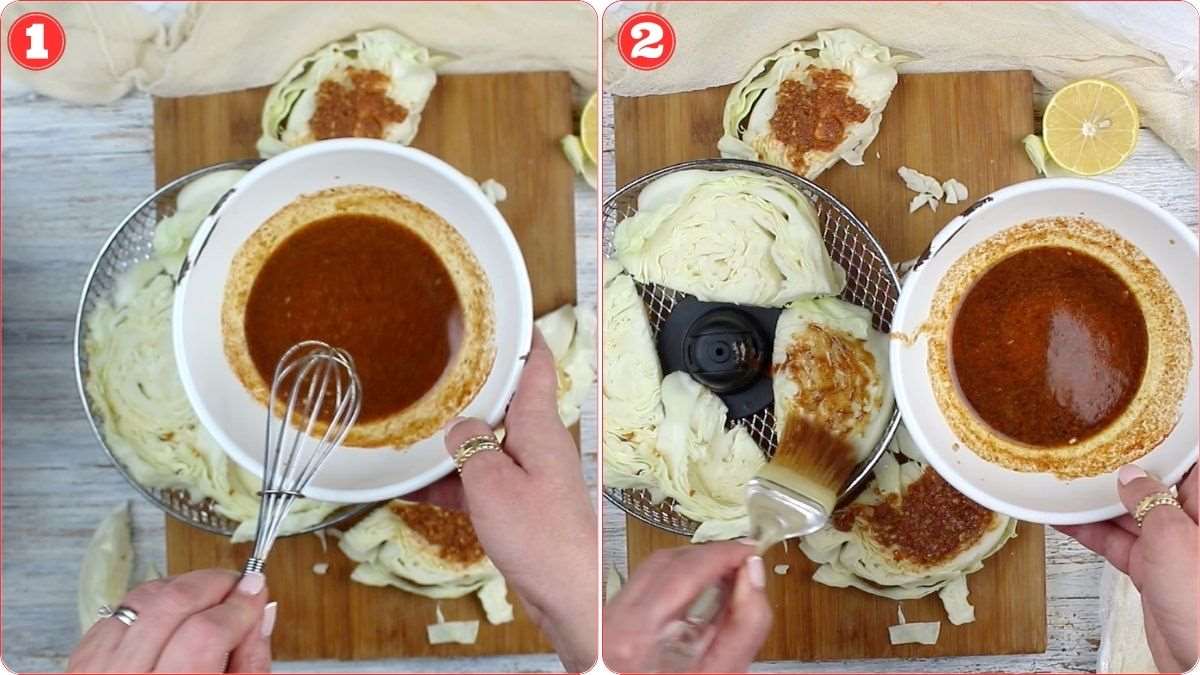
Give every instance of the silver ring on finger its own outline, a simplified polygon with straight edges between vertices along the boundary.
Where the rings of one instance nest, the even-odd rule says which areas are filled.
[[[495,436],[491,434],[484,434],[469,438],[460,445],[454,455],[453,460],[460,474],[464,465],[470,458],[482,452],[504,452]]]
[[[114,618],[127,626],[132,626],[134,622],[138,619],[138,615],[136,611],[129,607],[124,605],[118,606],[115,610],[110,606],[106,604],[101,606],[97,609],[97,615],[101,618]]]

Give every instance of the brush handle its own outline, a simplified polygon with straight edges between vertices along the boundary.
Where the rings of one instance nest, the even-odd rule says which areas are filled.
[[[725,607],[730,588],[727,582],[719,582],[704,589],[690,604],[683,619],[668,624],[659,638],[654,672],[687,672],[694,669],[695,663],[712,642],[716,634],[711,628],[713,622]]]

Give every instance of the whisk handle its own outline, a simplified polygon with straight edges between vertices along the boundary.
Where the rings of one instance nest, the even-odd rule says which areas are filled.
[[[243,574],[254,573],[262,573],[265,567],[265,560],[257,557],[251,556],[247,561],[243,569]]]

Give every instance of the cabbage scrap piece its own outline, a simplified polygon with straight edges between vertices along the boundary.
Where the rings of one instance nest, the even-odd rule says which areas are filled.
[[[1044,142],[1041,136],[1031,133],[1022,139],[1023,147],[1028,157],[1041,176],[1050,177],[1067,177],[1076,175],[1057,164],[1049,155],[1045,148]]]
[[[439,603],[436,607],[436,623],[427,625],[427,639],[431,645],[452,643],[463,644],[474,644],[477,640],[480,623],[478,620],[462,621],[446,621]]]
[[[928,563],[898,555],[896,547],[880,540],[870,525],[870,509],[887,503],[898,509],[901,517],[942,518],[937,508],[923,509],[915,516],[903,506],[911,488],[929,474],[931,479],[940,480],[923,462],[908,455],[900,445],[912,442],[906,434],[897,434],[902,441],[893,441],[876,466],[873,481],[849,508],[854,516],[847,530],[829,526],[800,540],[800,548],[812,561],[820,565],[812,578],[819,583],[840,588],[852,587],[876,595],[898,600],[919,598],[937,592],[952,623],[968,623],[974,620],[974,609],[967,600],[968,591],[966,577],[982,568],[986,559],[1000,550],[1016,533],[1017,521],[1002,514],[989,512],[990,517],[969,542]],[[938,531],[942,524],[930,522],[925,530]]]
[[[870,311],[832,296],[794,302],[782,313],[776,326],[773,360],[776,433],[781,440],[791,415],[797,414],[849,443],[856,453],[856,462],[865,459],[875,447],[886,428],[894,403],[888,368],[888,337],[872,328]]]
[[[424,535],[409,525],[395,510],[416,505],[400,500],[394,500],[377,508],[343,534],[338,546],[352,560],[358,563],[351,575],[352,581],[373,586],[390,586],[429,598],[457,598],[476,592],[490,624],[502,624],[513,620],[513,608],[507,600],[507,588],[504,578],[487,556],[468,561],[453,559],[443,554],[439,545],[426,539]],[[445,511],[437,507],[427,505],[421,508]],[[446,511],[445,518],[452,518],[454,513]]]
[[[604,359],[602,395],[604,402],[603,446],[604,484],[611,487],[633,489],[650,488],[656,499],[661,500],[660,477],[665,476],[666,465],[655,448],[658,427],[663,417],[661,390],[662,374],[646,310],[631,277],[623,272],[617,263],[607,259],[604,264],[605,279],[603,296],[605,329],[603,333]]]
[[[718,171],[690,170],[669,174],[648,184],[639,195],[637,212],[618,223],[613,240],[617,258],[635,279],[643,283],[653,283],[695,295],[699,300],[777,307],[802,298],[840,293],[845,284],[845,271],[831,259],[821,234],[816,209],[802,193],[781,178],[739,170]]]
[[[896,65],[910,59],[896,54],[850,28],[818,32],[813,39],[793,42],[759,61],[730,92],[724,109],[724,134],[718,144],[721,156],[767,162],[812,179],[841,159],[852,165],[862,165],[864,153],[877,134],[884,109],[898,80]],[[809,114],[795,109],[806,103],[806,93],[819,89],[838,92],[844,99],[841,110],[817,110],[820,119],[809,119]],[[797,133],[813,137],[803,144],[795,138]],[[826,138],[829,124],[838,135],[836,139]]]
[[[727,408],[720,398],[685,372],[677,371],[665,376],[662,385],[664,417],[659,427],[656,449],[667,465],[666,480],[659,485],[664,493],[675,501],[674,511],[701,523],[693,535],[693,543],[746,536],[750,530],[745,501],[746,484],[767,460],[744,426],[740,424],[726,430]]]
[[[81,567],[77,603],[81,632],[85,633],[99,618],[97,612],[101,606],[115,607],[128,591],[133,567],[134,557],[129,502],[124,502],[101,521],[88,544]]]
[[[598,178],[598,166],[592,159],[587,156],[580,137],[575,135],[563,136],[560,142],[564,154],[571,166],[587,183],[593,189],[597,188]]]
[[[933,645],[937,643],[940,633],[941,622],[915,622],[889,626],[889,640],[891,645],[898,645],[914,643],[918,644]]]
[[[312,121],[322,113],[321,107],[339,99],[358,115],[353,133],[339,135],[369,136],[404,145],[410,144],[417,133],[423,109],[436,82],[435,68],[450,59],[446,56],[436,55],[398,32],[388,29],[377,29],[357,33],[350,37],[330,44],[298,62],[269,92],[261,117],[262,134],[256,145],[261,157],[270,157],[292,148],[333,136],[313,128]],[[401,108],[404,115],[379,116],[381,106],[398,113]]]
[[[474,179],[468,176],[467,178],[476,184],[487,200],[494,205],[496,205],[506,200],[508,195],[506,186],[492,178],[486,179],[481,182]]]
[[[587,308],[566,305],[535,320],[535,324],[544,338],[554,358],[558,380],[557,394],[559,415],[565,426],[570,427],[578,422],[583,404],[593,387],[596,375],[595,313]]]

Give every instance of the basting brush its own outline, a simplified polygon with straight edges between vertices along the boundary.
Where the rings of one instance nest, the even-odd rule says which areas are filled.
[[[854,449],[843,439],[836,437],[796,412],[789,412],[775,455],[747,484],[747,505],[751,526],[751,538],[756,541],[760,553],[776,543],[790,537],[811,534],[825,525],[837,503],[838,495],[857,467]],[[729,594],[729,582],[718,582],[704,590],[690,605],[684,619],[669,624],[659,639],[656,672],[681,672],[694,665],[695,659],[710,643],[714,633],[707,628],[722,611]]]
[[[789,411],[776,453],[747,484],[747,505],[751,526],[751,536],[764,551],[775,543],[791,537],[809,535],[825,526],[835,508],[840,491],[853,474],[858,464],[853,447],[843,439],[833,435],[796,411]]]

